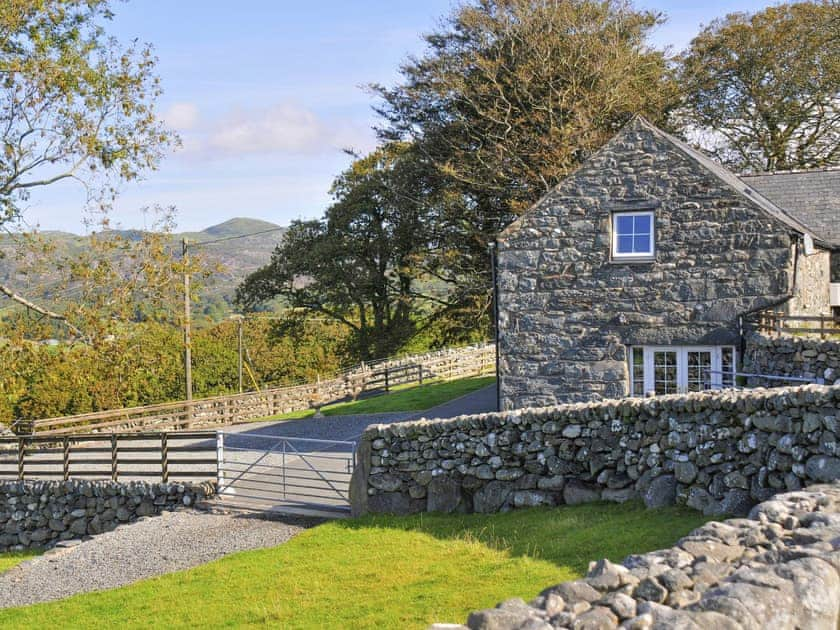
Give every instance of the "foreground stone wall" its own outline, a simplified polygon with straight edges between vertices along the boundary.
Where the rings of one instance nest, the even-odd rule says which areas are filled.
[[[649,506],[683,503],[706,513],[745,514],[753,504],[783,490],[798,490],[806,484],[840,479],[840,386],[807,385],[802,387],[709,392],[644,399],[625,399],[385,425],[373,425],[364,432],[357,451],[357,465],[351,485],[351,500],[354,513],[377,512],[407,513],[425,511],[497,512],[523,506],[569,504],[599,500],[622,501],[641,496]]]
[[[704,629],[736,630],[806,628],[810,630],[837,630],[840,617],[840,484],[812,486],[805,491],[787,493],[753,508],[749,519],[733,519],[705,524],[668,549],[626,558],[620,565],[607,560],[591,563],[587,578],[547,588],[528,605],[519,598],[502,602],[497,608],[471,613],[465,626],[436,626],[477,630],[549,630],[553,628]]]
[[[143,516],[150,516],[174,509],[192,506],[215,493],[215,484],[208,482],[198,484],[92,481],[0,481],[0,550],[50,546],[57,542],[101,533]]]
[[[747,338],[743,362],[744,372],[761,374],[821,379],[827,384],[840,384],[840,341],[823,340],[813,337],[785,335],[771,338],[754,332]],[[750,376],[747,383],[751,386],[779,385],[778,381],[774,382]]]

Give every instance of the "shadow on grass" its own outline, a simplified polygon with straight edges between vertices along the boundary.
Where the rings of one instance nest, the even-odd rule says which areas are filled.
[[[439,539],[475,541],[495,550],[505,551],[514,557],[527,557],[547,561],[583,574],[591,561],[606,557],[618,563],[628,555],[649,552],[669,546],[710,519],[691,509],[676,507],[648,510],[640,501],[623,504],[593,503],[585,505],[522,509],[492,515],[474,514],[423,514],[401,517],[386,515],[373,515],[336,522],[338,526],[349,529],[386,528],[423,533]]]

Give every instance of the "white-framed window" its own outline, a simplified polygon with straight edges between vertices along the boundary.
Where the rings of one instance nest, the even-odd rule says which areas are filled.
[[[736,353],[733,346],[637,346],[630,349],[630,394],[638,398],[649,394],[660,395],[735,387]]]
[[[613,212],[612,217],[612,256],[616,259],[641,258],[650,258],[654,256],[655,239],[654,218],[654,211],[635,211],[633,212]]]

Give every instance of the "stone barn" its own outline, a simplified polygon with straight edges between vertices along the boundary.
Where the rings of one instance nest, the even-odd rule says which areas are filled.
[[[782,207],[706,156],[637,116],[583,165],[498,236],[495,256],[498,323],[500,408],[506,409],[609,398],[666,394],[733,384],[739,359],[742,318],[768,307],[803,316],[830,313],[830,258],[836,246],[827,224],[836,229],[837,221],[813,228],[808,222],[808,208]],[[825,171],[840,187],[840,171]]]

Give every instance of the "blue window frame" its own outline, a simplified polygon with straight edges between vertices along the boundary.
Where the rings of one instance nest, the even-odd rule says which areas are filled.
[[[613,214],[613,225],[612,254],[614,258],[648,258],[654,256],[654,219],[653,212],[648,211],[644,212],[622,212]]]

